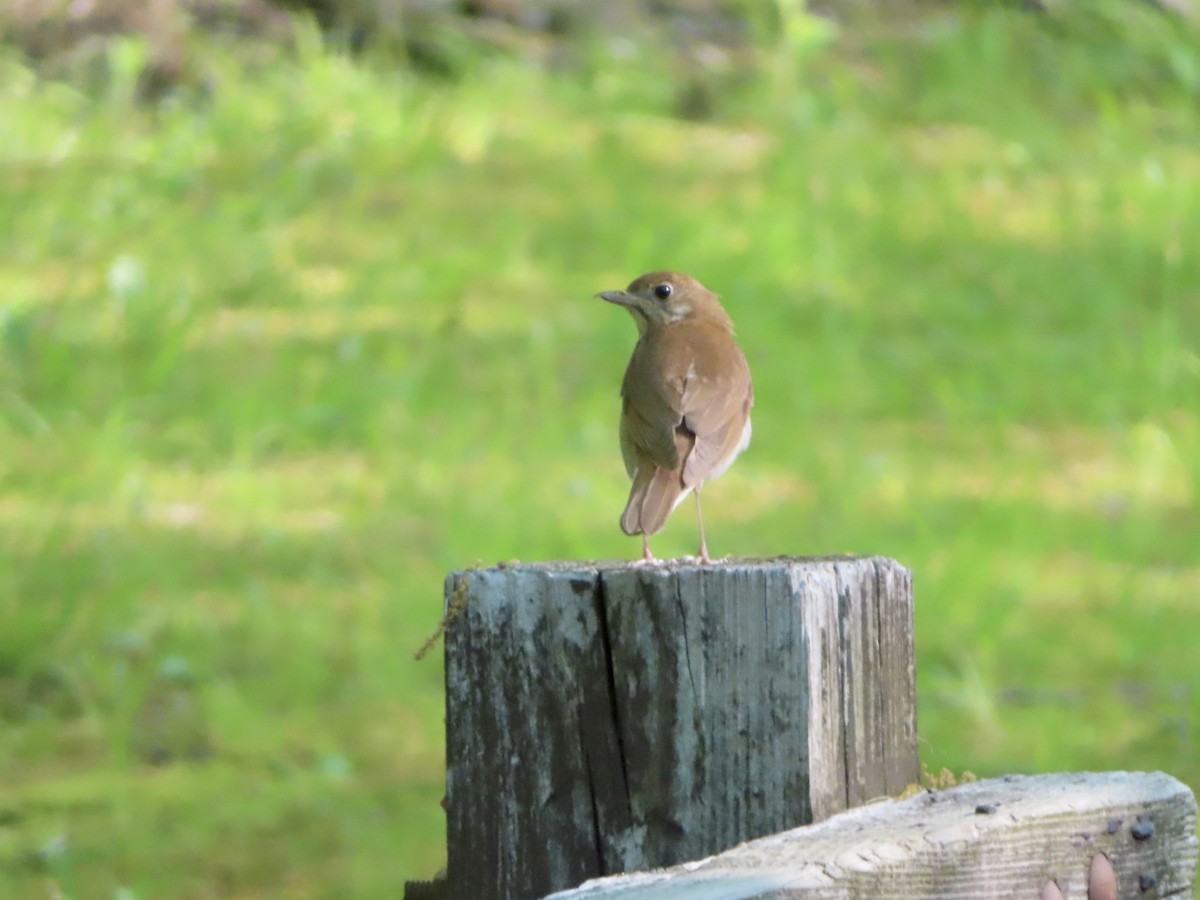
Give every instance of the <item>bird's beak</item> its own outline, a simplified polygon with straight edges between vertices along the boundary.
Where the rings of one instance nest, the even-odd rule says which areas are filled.
[[[598,293],[595,296],[608,302],[634,309],[640,308],[637,296],[626,291],[607,291]]]

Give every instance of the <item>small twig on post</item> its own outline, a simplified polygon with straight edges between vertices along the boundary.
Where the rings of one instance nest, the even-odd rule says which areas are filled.
[[[462,612],[465,608],[469,598],[465,574],[457,574],[450,577],[454,584],[454,588],[448,591],[445,612],[434,632],[428,637],[414,654],[414,659],[419,662],[424,658],[442,636],[447,628]]]

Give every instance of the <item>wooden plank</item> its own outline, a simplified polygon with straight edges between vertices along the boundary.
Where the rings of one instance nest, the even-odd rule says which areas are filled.
[[[820,823],[749,842],[716,856],[668,869],[605,878],[553,896],[554,900],[741,900],[799,898],[806,900],[992,900],[996,898],[1088,898],[1092,900],[1144,897],[1192,898],[1197,859],[1196,799],[1185,785],[1165,774],[1115,772],[1006,777],[856,808]]]
[[[575,578],[516,569],[471,572],[448,579],[448,597],[465,590],[469,604],[453,628],[454,664],[446,673],[457,702],[447,705],[447,734],[455,741],[448,757],[478,761],[473,766],[451,765],[447,772],[448,828],[459,837],[451,852],[460,872],[479,873],[506,883],[559,884],[602,872],[594,829],[576,827],[595,819],[594,796],[586,779],[579,777],[592,766],[611,775],[601,783],[607,789],[619,783],[611,776],[613,751],[606,732],[583,734],[585,725],[607,714],[594,708],[607,705],[602,648],[592,637],[600,631],[592,596],[594,577]],[[580,703],[579,682],[586,679],[594,686],[587,696],[587,716],[556,716],[555,709],[572,709]],[[525,648],[494,636],[524,635]],[[530,841],[543,842],[546,852],[528,854]]]
[[[808,807],[804,822],[818,821],[846,808],[848,801],[848,778],[844,695],[850,688],[844,679],[855,672],[842,666],[842,624],[839,617],[849,611],[840,608],[838,578],[832,565],[826,564],[794,570],[790,573],[792,594],[804,604],[807,612],[803,624],[803,649],[807,671],[807,701],[809,706],[807,742],[809,776]]]
[[[906,570],[890,559],[848,559],[737,561],[702,567],[690,563],[521,565],[455,574],[448,579],[446,648],[448,869],[452,896],[473,899],[538,897],[597,875],[670,865],[832,814],[855,800],[881,793],[892,779],[917,780],[911,581]],[[852,744],[846,740],[849,718],[855,719]]]
[[[885,796],[886,775],[883,767],[870,764],[882,756],[884,732],[882,716],[884,686],[869,674],[881,671],[881,649],[877,639],[880,622],[875,604],[877,583],[873,580],[851,580],[838,578],[839,620],[842,624],[839,651],[839,663],[843,671],[843,720],[845,724],[847,801],[841,808],[860,805],[869,800]]]
[[[916,650],[913,638],[914,596],[911,571],[899,566],[875,566],[877,581],[875,608],[880,618],[880,671],[878,681],[891,687],[880,692],[884,771],[884,791],[890,795],[898,794],[913,781],[912,772],[919,769],[916,706]]]

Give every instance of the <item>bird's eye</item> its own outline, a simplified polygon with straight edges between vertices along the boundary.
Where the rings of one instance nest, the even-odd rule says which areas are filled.
[[[662,300],[668,299],[672,292],[672,286],[667,283],[663,283],[656,286],[653,291],[656,297]]]

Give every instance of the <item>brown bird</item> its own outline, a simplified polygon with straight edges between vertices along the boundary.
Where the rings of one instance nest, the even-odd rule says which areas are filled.
[[[626,535],[642,534],[644,560],[653,561],[647,538],[662,529],[670,513],[691,491],[695,492],[700,536],[700,562],[709,563],[700,500],[702,483],[721,474],[748,445],[751,437],[750,409],[754,401],[748,362],[734,340],[732,322],[715,295],[689,275],[665,271],[643,275],[622,291],[602,292],[596,296],[629,309],[640,335],[625,373],[621,391],[620,446],[632,487],[620,524]]]

